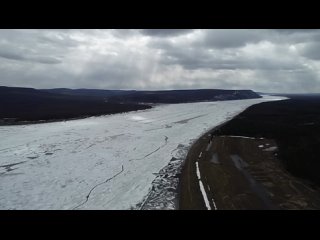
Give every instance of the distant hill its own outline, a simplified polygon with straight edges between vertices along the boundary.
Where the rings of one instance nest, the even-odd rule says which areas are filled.
[[[261,96],[254,92],[250,90],[231,90],[209,89],[200,89],[198,90],[179,90],[157,91],[139,91],[131,93],[124,95],[117,95],[109,97],[109,101],[116,102],[122,101],[123,102],[134,102],[157,103],[183,103],[192,102],[211,101],[234,100],[240,99],[261,98]]]
[[[290,98],[299,99],[303,99],[307,98],[309,99],[314,98],[318,98],[320,97],[320,93],[257,93],[263,95],[278,96],[282,96]]]
[[[22,121],[57,120],[83,117],[124,112],[128,111],[145,109],[151,107],[146,105],[111,103],[107,102],[101,97],[61,94],[38,90],[30,88],[0,87],[0,119],[2,124],[15,123]]]
[[[211,89],[189,90],[148,91],[122,90],[73,89],[60,88],[56,89],[39,89],[15,87],[0,87],[0,124],[12,124],[23,121],[57,120],[116,113],[150,108],[149,104],[158,103],[182,103],[206,101],[214,101],[244,99],[255,98],[260,98],[261,96],[250,90],[223,90]]]
[[[84,89],[44,89],[41,91],[77,96],[81,96],[102,97],[110,102],[145,103],[182,103],[193,102],[210,101],[233,100],[241,99],[260,98],[261,96],[251,90],[232,90],[210,89],[181,90],[150,91],[121,90],[106,90]]]
[[[136,92],[137,91],[131,90],[110,90],[90,89],[76,89],[60,88],[57,88],[53,89],[39,89],[42,91],[59,94],[61,94],[73,96],[87,96],[94,97],[107,98],[118,95],[124,95]]]

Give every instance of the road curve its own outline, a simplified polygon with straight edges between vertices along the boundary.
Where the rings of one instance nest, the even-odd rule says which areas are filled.
[[[210,186],[206,184],[206,177],[201,175],[199,168],[199,165],[201,165],[201,161],[205,154],[208,145],[212,140],[211,134],[216,128],[209,131],[200,137],[191,147],[186,158],[184,167],[183,168],[180,180],[179,193],[179,209],[184,210],[214,210],[219,209],[214,199],[213,192],[211,192]]]

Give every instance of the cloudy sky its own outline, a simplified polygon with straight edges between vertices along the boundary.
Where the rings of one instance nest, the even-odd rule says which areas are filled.
[[[132,89],[144,90],[211,88],[236,89],[249,89],[265,92],[284,92],[291,93],[296,92],[307,93],[320,92],[320,30],[234,30],[230,29],[204,30],[173,29],[125,30],[33,30],[0,30],[0,86],[15,86],[41,88],[61,88]]]

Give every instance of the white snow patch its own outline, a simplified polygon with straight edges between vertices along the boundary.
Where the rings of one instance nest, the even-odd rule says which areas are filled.
[[[237,138],[252,139],[258,139],[258,138],[244,136],[240,136],[230,135],[222,135],[219,137],[230,137]],[[259,139],[263,139],[264,138],[259,138]]]
[[[148,119],[148,118],[136,115],[132,116],[129,116],[129,120],[130,119],[134,121],[138,121],[146,123],[152,122],[152,120]]]
[[[139,116],[131,116],[128,118],[136,121],[138,121],[145,120],[146,118]]]
[[[276,146],[272,146],[272,147],[267,148],[262,151],[269,151],[267,152],[272,151],[276,151],[278,148]]]

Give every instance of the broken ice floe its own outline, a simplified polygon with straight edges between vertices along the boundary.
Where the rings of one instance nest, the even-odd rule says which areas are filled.
[[[172,157],[168,165],[161,169],[159,173],[155,173],[156,177],[152,184],[151,190],[148,194],[143,200],[143,201],[136,205],[134,209],[145,210],[173,210],[178,208],[178,187],[179,179],[181,172],[184,160],[188,151],[188,147],[183,145],[179,144],[176,149],[174,157]]]

